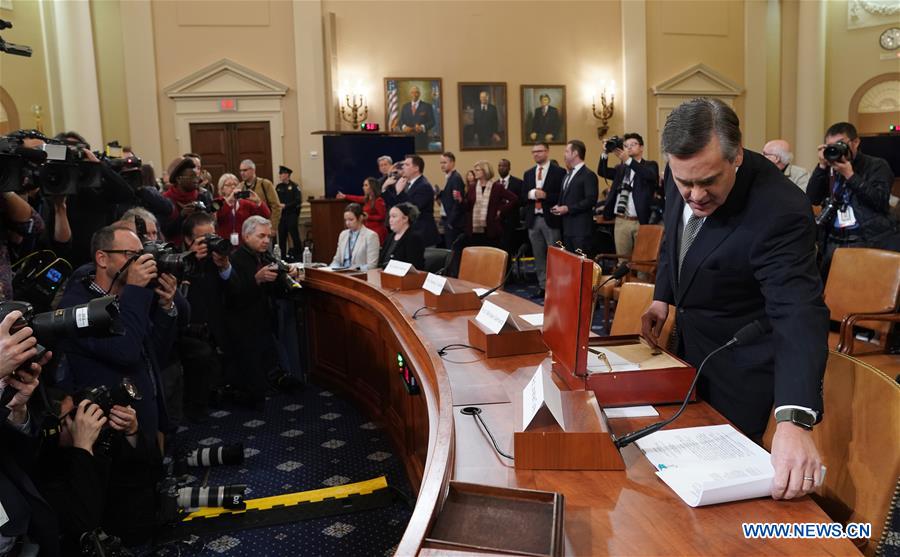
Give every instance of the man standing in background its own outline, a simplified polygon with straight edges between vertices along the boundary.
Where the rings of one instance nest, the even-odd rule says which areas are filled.
[[[291,179],[292,170],[284,166],[279,166],[279,183],[276,189],[279,201],[283,208],[278,229],[278,235],[281,252],[285,257],[288,253],[287,239],[289,235],[292,241],[292,250],[295,260],[299,259],[301,247],[301,242],[298,227],[298,219],[302,204],[302,194],[300,186]]]
[[[246,159],[241,162],[239,167],[241,178],[246,189],[255,192],[259,197],[269,208],[271,212],[271,221],[273,230],[278,230],[282,211],[284,207],[280,202],[275,188],[271,181],[257,176],[255,163],[251,159]]]

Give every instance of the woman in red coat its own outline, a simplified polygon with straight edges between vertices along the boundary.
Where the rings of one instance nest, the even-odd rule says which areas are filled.
[[[362,205],[366,216],[364,225],[378,234],[380,242],[383,244],[387,234],[387,229],[385,225],[385,221],[387,212],[385,203],[381,196],[381,187],[377,179],[370,177],[364,180],[363,187],[364,195],[360,196],[354,195],[349,195],[338,192],[337,198],[342,199]]]
[[[466,225],[467,245],[481,245],[498,247],[503,233],[503,217],[510,211],[515,210],[518,205],[518,196],[506,189],[502,184],[495,180],[493,170],[489,162],[483,160],[477,162],[473,168],[477,182],[474,186],[468,189],[465,201],[459,192],[454,192],[454,196],[457,200],[462,202],[467,214]]]
[[[270,218],[271,213],[269,208],[254,191],[248,190],[250,197],[239,199],[235,196],[238,189],[239,181],[235,175],[227,173],[221,176],[218,182],[218,191],[221,197],[216,199],[221,202],[221,207],[216,215],[217,221],[217,234],[221,237],[230,240],[231,244],[236,246],[241,243],[241,228],[244,222],[251,216],[257,215],[266,218]]]

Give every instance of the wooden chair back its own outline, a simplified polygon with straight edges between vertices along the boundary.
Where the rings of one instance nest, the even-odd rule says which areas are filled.
[[[655,276],[659,252],[663,237],[664,229],[662,225],[651,225],[641,225],[638,230],[633,251],[631,257],[631,267],[633,273],[640,272]]]
[[[483,285],[487,288],[493,288],[502,282],[506,274],[508,259],[508,252],[497,248],[484,246],[471,246],[463,249],[460,262],[458,278],[464,280]]]
[[[873,556],[878,541],[882,534],[892,495],[900,473],[900,452],[897,448],[900,437],[900,384],[875,368],[850,356],[832,351],[829,355],[824,380],[824,419],[813,429],[813,438],[827,471],[823,485],[816,490],[813,497],[832,519],[840,523],[857,522],[870,523],[872,527],[872,539],[858,541],[860,550],[867,556]],[[771,419],[764,438],[764,446],[770,450],[775,427],[774,419]]]
[[[825,302],[829,309],[831,320],[840,322],[850,314],[867,313],[884,313],[897,311],[900,289],[900,253],[886,250],[867,248],[838,248],[834,252],[824,292]],[[883,335],[887,333],[891,325],[891,322],[860,321],[855,325],[877,331]]]
[[[642,323],[641,319],[653,300],[654,285],[646,283],[629,282],[622,285],[616,307],[615,314],[610,330],[610,335],[628,335],[641,333]],[[667,347],[675,322],[675,310],[670,306],[669,314],[660,335],[659,344],[663,347]]]

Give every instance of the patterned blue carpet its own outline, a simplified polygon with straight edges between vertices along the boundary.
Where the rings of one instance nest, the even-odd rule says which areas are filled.
[[[209,423],[179,429],[176,446],[182,449],[240,442],[244,444],[245,460],[243,465],[211,468],[207,485],[247,484],[246,500],[340,485],[386,476],[388,483],[409,498],[411,491],[402,463],[393,452],[393,447],[379,424],[368,421],[351,403],[325,390],[309,385],[305,392],[295,395],[280,394],[269,398],[262,413],[233,409],[212,411]],[[354,555],[392,555],[407,525],[412,512],[402,497],[389,506],[364,512],[296,522],[291,524],[209,535],[186,544],[174,544],[149,555],[172,556],[179,555],[253,557],[269,557],[307,555],[343,557]],[[198,485],[204,470],[194,468],[191,473],[198,477],[191,485]]]

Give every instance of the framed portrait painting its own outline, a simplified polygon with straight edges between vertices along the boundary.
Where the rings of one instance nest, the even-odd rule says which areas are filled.
[[[442,82],[441,78],[385,78],[385,114],[387,119],[385,130],[414,135],[416,153],[442,153],[444,149],[443,129]]]
[[[506,82],[460,82],[459,86],[460,150],[476,150],[507,149],[509,141],[507,90]]]
[[[521,99],[522,145],[529,145],[541,141],[551,144],[566,144],[567,140],[566,119],[566,91],[564,85],[521,85]]]

